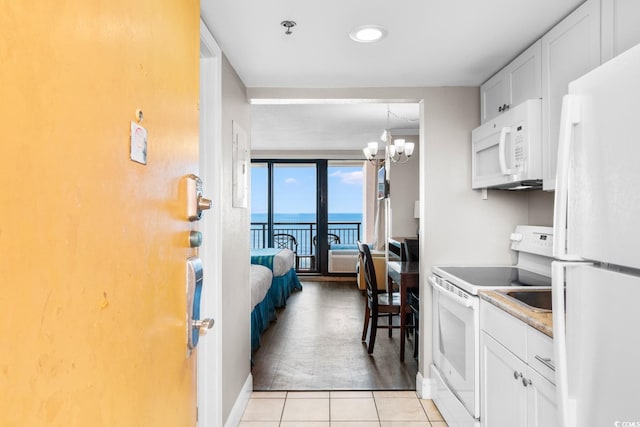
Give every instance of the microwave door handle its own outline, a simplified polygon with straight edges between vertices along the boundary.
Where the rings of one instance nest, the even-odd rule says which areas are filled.
[[[499,162],[501,171],[503,175],[509,175],[515,173],[511,169],[507,168],[506,161],[506,135],[512,132],[511,127],[503,127],[500,132],[499,145]]]

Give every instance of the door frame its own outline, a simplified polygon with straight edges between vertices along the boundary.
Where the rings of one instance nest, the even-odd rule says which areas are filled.
[[[217,323],[199,343],[197,353],[197,390],[198,424],[205,426],[222,426],[222,344],[221,273],[222,239],[216,237],[222,234],[222,211],[220,202],[222,195],[222,105],[222,51],[204,22],[200,18],[200,71],[199,126],[199,174],[203,181],[203,189],[206,197],[212,199],[212,209],[205,213],[200,223],[203,243],[199,252],[204,268],[204,281],[201,304],[201,311],[204,317],[213,317]]]

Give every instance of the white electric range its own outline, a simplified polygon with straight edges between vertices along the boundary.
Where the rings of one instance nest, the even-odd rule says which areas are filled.
[[[433,288],[433,364],[431,368],[436,384],[433,399],[449,425],[475,427],[480,425],[480,390],[479,377],[480,363],[479,346],[480,336],[478,291],[485,290],[551,288],[551,272],[553,231],[552,227],[518,226],[511,236],[511,249],[517,253],[517,264],[513,266],[435,266],[428,280]]]

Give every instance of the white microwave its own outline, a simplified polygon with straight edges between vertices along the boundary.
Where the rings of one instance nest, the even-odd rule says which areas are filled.
[[[524,102],[473,130],[472,135],[472,189],[492,188],[518,190],[542,188],[542,141],[541,100],[533,99]]]

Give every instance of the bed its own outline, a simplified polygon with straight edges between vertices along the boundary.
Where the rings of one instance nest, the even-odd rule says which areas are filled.
[[[252,351],[256,350],[260,345],[260,339],[261,335],[268,327],[271,321],[276,320],[277,316],[276,309],[272,292],[272,284],[273,274],[270,269],[262,265],[252,264],[250,271],[251,293],[251,347]]]
[[[251,250],[251,264],[261,265],[271,270],[273,274],[271,295],[272,295],[275,307],[284,307],[288,298],[293,290],[302,290],[302,286],[295,270],[295,256],[294,252],[288,249],[264,248]]]

